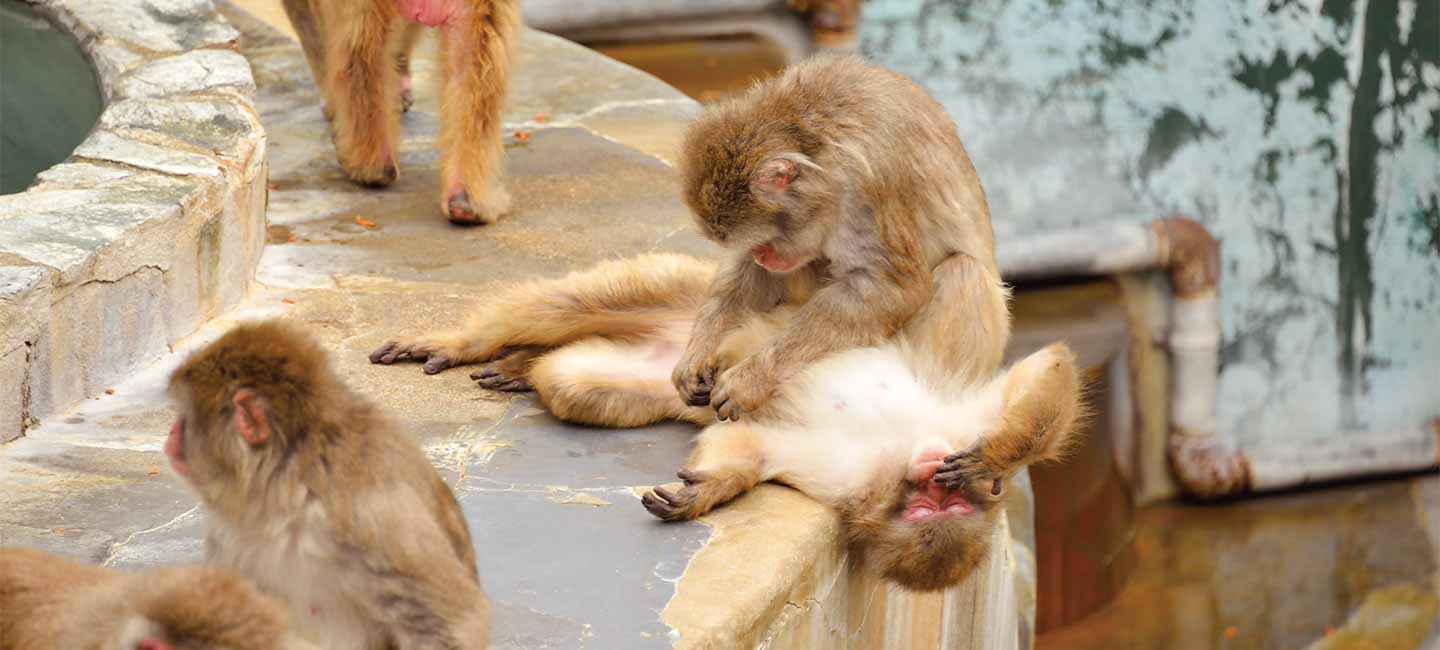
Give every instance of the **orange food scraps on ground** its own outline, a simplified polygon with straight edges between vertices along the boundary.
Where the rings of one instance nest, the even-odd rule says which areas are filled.
[[[527,142],[530,136],[528,132],[524,131],[515,131],[514,135],[516,139],[522,142]]]
[[[61,533],[65,532],[66,529],[63,527],[56,527],[58,528],[54,528],[54,532]]]
[[[156,476],[160,474],[161,473],[157,470],[152,470],[154,469],[147,471],[147,475],[152,476]]]
[[[1235,626],[1231,626],[1224,629],[1224,634],[1226,639],[1235,639],[1238,635],[1238,630]]]
[[[378,227],[376,223],[367,219],[363,216],[357,215],[355,218],[355,223],[366,228],[373,228]]]
[[[115,391],[114,389],[105,389],[104,392],[107,395],[112,395],[116,392]]]
[[[298,237],[294,235],[290,235],[287,239],[288,243],[293,243],[299,241]]]
[[[548,118],[546,114],[541,113],[535,115],[534,120],[541,123],[546,122]]]
[[[1335,627],[1327,625],[1325,629],[1325,636],[1332,636],[1335,632]]]
[[[285,298],[281,301],[286,304],[297,304],[295,300],[287,298]]]
[[[279,185],[276,183],[269,183],[268,186],[269,189],[274,190],[279,189]]]

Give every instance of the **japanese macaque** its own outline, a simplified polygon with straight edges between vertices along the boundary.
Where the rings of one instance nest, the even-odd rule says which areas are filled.
[[[800,64],[741,95],[710,106],[686,133],[681,162],[683,194],[703,235],[729,250],[671,379],[687,405],[713,405],[723,420],[760,410],[787,378],[829,354],[852,348],[876,345],[897,337],[943,361],[949,373],[972,380],[988,377],[998,368],[1009,335],[1008,294],[996,267],[992,229],[984,192],[954,126],[942,107],[910,79],[848,57],[820,57]],[[721,342],[751,314],[770,311],[783,304],[796,307],[786,326],[757,350],[727,366],[717,355]]]
[[[180,412],[164,448],[175,471],[193,486],[209,514],[207,560],[253,580],[260,589],[288,603],[293,629],[313,643],[334,650],[482,649],[488,645],[489,605],[481,590],[470,533],[454,495],[418,447],[378,408],[343,384],[314,340],[279,320],[240,325],[189,358],[173,373],[169,388]]]
[[[287,634],[285,612],[281,605],[256,591],[248,582],[213,567],[191,566],[160,569],[146,575],[131,575],[78,563],[36,550],[13,547],[0,549],[0,650],[313,650],[313,646]]]
[[[461,330],[388,341],[370,356],[373,363],[389,364],[401,359],[423,361],[428,373],[463,363],[492,361],[472,375],[482,386],[503,390],[535,390],[548,410],[564,420],[598,426],[634,427],[669,418],[707,425],[680,477],[685,485],[677,490],[657,488],[641,499],[649,512],[667,521],[693,519],[769,479],[788,484],[837,509],[854,551],[880,573],[910,588],[929,591],[958,583],[984,558],[1008,479],[1027,464],[1060,456],[1083,414],[1075,357],[1065,345],[1057,343],[1032,354],[1001,373],[978,378],[905,338],[839,352],[801,369],[782,385],[764,409],[739,421],[717,421],[713,409],[684,403],[669,381],[716,270],[712,265],[679,255],[654,255],[610,262],[563,278],[518,286],[489,299]],[[720,365],[745,358],[791,327],[803,308],[785,306],[749,314],[732,328],[715,350]]]
[[[302,43],[310,68],[325,102],[325,113],[331,124],[338,161],[350,179],[368,186],[388,186],[399,174],[398,153],[399,114],[413,102],[408,58],[422,26],[439,27],[441,40],[438,73],[441,98],[441,177],[440,208],[454,224],[491,224],[509,209],[510,198],[500,182],[501,110],[507,90],[512,43],[521,20],[519,0],[284,0],[285,10]]]

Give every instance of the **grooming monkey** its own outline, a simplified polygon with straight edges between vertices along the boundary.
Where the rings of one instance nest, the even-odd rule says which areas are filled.
[[[454,224],[491,224],[509,209],[510,199],[499,179],[501,151],[501,110],[507,89],[512,43],[521,20],[519,0],[284,0],[285,10],[302,43],[311,71],[322,93],[340,165],[351,179],[367,186],[389,186],[398,176],[399,112],[412,104],[409,56],[422,26],[440,27],[441,179],[440,208]]]
[[[278,321],[240,325],[186,360],[171,376],[170,391],[180,413],[164,447],[174,469],[193,486],[209,513],[207,559],[240,574],[288,604],[293,628],[311,642],[333,650],[483,649],[488,645],[489,604],[481,591],[470,534],[455,497],[415,443],[369,401],[346,387],[329,365],[323,350],[304,333]]]
[[[40,551],[13,547],[0,549],[0,650],[313,650],[313,646],[287,635],[284,609],[243,580],[212,567],[194,566],[160,569],[146,575],[130,575],[78,563]]]
[[[850,57],[819,58],[803,63],[737,97],[712,106],[688,129],[681,161],[683,195],[702,233],[731,252],[712,286],[671,380],[688,405],[713,405],[722,420],[761,410],[783,380],[824,356],[847,349],[880,344],[896,336],[944,361],[946,371],[973,380],[989,377],[999,365],[1009,333],[1007,293],[996,267],[992,229],[984,193],[954,126],[942,107],[910,79]],[[796,307],[787,327],[752,354],[727,367],[715,356],[721,341],[750,314],[771,311],[782,304]]]
[[[686,483],[678,492],[658,487],[641,500],[650,513],[669,521],[695,518],[769,479],[788,484],[837,509],[854,551],[879,572],[907,587],[923,590],[943,588],[963,580],[986,554],[1007,480],[1024,465],[1058,457],[1084,413],[1074,355],[1061,343],[1031,354],[1001,374],[976,378],[904,338],[834,354],[802,369],[782,385],[765,410],[741,421],[717,422],[713,409],[685,404],[669,382],[716,271],[712,265],[679,255],[653,255],[607,263],[563,278],[520,285],[487,300],[462,330],[390,341],[372,353],[371,362],[387,364],[403,358],[426,361],[427,372],[462,363],[493,360],[472,376],[483,386],[503,390],[535,390],[548,409],[563,420],[592,425],[631,428],[670,418],[706,425],[680,478]],[[722,365],[746,358],[794,325],[804,308],[785,306],[745,315],[716,347],[716,361]]]

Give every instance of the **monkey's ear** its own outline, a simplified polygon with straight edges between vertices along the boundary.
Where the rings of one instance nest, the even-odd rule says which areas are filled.
[[[267,441],[271,434],[271,428],[262,398],[251,388],[241,388],[236,391],[232,398],[234,410],[233,425],[248,444],[255,445],[261,444]]]
[[[752,187],[758,191],[769,195],[776,196],[785,194],[790,184],[798,175],[799,168],[796,163],[787,157],[776,157],[765,161],[754,173],[751,180]]]

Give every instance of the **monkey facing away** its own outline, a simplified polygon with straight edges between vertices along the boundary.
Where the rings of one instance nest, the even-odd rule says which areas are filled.
[[[191,566],[160,569],[146,575],[130,575],[82,564],[36,550],[14,547],[0,549],[0,650],[313,650],[313,646],[287,634],[285,610],[245,581],[213,567]]]
[[[285,10],[302,43],[311,70],[324,99],[326,115],[332,126],[338,161],[351,180],[370,186],[387,186],[398,177],[399,113],[412,103],[409,58],[421,26],[438,27],[441,40],[438,73],[441,98],[441,179],[440,208],[454,224],[491,224],[509,209],[510,199],[500,181],[501,109],[507,91],[512,43],[521,21],[519,0],[284,0]]]
[[[992,228],[983,189],[952,123],[942,107],[910,79],[850,57],[819,57],[800,64],[736,97],[710,106],[686,133],[681,164],[683,194],[703,235],[726,248],[731,257],[716,276],[671,380],[689,405],[713,404],[723,420],[761,409],[785,379],[823,356],[850,348],[876,345],[897,335],[943,360],[948,371],[973,380],[989,376],[998,368],[1009,333],[1008,295],[996,267]],[[726,335],[753,313],[770,311],[780,305],[794,306],[796,311],[774,339],[728,367],[716,354]]]
[[[207,555],[210,561],[252,579],[260,589],[288,603],[293,629],[314,644],[336,650],[481,649],[488,645],[489,604],[481,590],[470,533],[454,495],[418,447],[379,409],[344,385],[315,341],[279,320],[240,325],[187,359],[172,375],[169,388],[180,413],[164,447],[174,469],[193,486],[208,512]]]
[[[1007,480],[1023,466],[1059,456],[1083,414],[1075,357],[1064,344],[1055,344],[1034,353],[1001,373],[972,380],[926,349],[902,339],[834,354],[801,370],[781,387],[764,411],[740,421],[717,421],[713,409],[685,404],[669,383],[670,372],[683,350],[715,267],[681,255],[654,255],[610,262],[563,278],[520,285],[489,299],[462,330],[390,341],[372,353],[371,362],[388,364],[400,359],[425,361],[428,369],[492,359],[472,377],[486,388],[535,391],[549,410],[565,421],[628,428],[671,418],[706,425],[681,476],[686,485],[677,491],[658,488],[644,496],[643,505],[665,521],[695,518],[767,480],[788,484],[837,509],[854,551],[880,573],[908,587],[927,591],[957,584],[984,558]],[[792,325],[798,309],[783,307],[746,316],[716,347],[721,364],[744,358]]]

